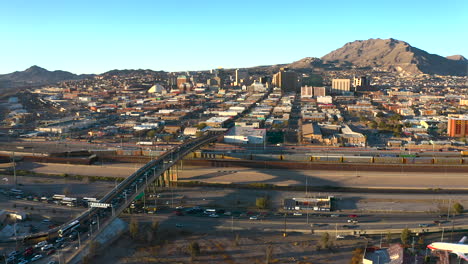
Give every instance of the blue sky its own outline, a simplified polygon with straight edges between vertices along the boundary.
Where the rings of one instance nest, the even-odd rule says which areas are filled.
[[[306,57],[320,57],[350,41],[374,38],[397,38],[429,52],[445,56],[457,54],[468,55],[468,0],[430,0],[356,1],[291,0],[287,1],[205,0],[128,0],[124,1],[90,0],[71,1],[63,0],[0,0],[0,74],[25,69],[34,64],[52,70],[60,69],[78,73],[100,73],[113,69],[147,69],[172,71],[201,70],[220,67],[231,68],[291,62]]]

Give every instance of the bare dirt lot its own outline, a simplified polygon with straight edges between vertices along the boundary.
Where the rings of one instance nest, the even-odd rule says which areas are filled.
[[[318,249],[319,237],[315,236],[299,234],[290,234],[284,238],[281,233],[260,233],[245,232],[237,233],[237,240],[235,233],[227,233],[193,234],[179,230],[166,230],[157,234],[158,238],[151,242],[141,241],[135,243],[129,235],[122,237],[109,247],[113,250],[103,252],[95,259],[95,263],[124,263],[128,264],[147,263],[201,263],[208,263],[212,264],[223,263],[265,263],[268,248],[271,248],[271,263],[348,263],[352,252],[356,247],[365,243],[363,239],[356,239],[333,241],[333,249]],[[197,242],[200,247],[200,255],[192,259],[188,247],[193,242]]]
[[[294,185],[352,187],[371,188],[375,187],[386,188],[419,188],[426,189],[431,188],[464,189],[468,188],[468,185],[465,180],[467,173],[463,172],[442,173],[438,172],[393,172],[371,171],[363,171],[357,170],[353,171],[335,170],[306,170],[290,169],[286,170],[262,168],[231,167],[227,168],[215,168],[191,166],[185,166],[184,169],[179,171],[179,180],[197,181],[201,181],[213,183],[239,183],[243,184],[256,183],[265,183],[283,186]]]

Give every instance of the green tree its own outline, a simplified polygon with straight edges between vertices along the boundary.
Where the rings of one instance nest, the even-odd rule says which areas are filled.
[[[321,244],[323,248],[327,248],[329,247],[330,237],[329,233],[328,232],[324,232],[326,233],[323,233],[320,239]]]
[[[129,230],[131,235],[133,239],[136,239],[138,235],[139,231],[139,222],[134,218],[132,218],[130,222]]]
[[[268,205],[268,198],[266,197],[260,197],[256,198],[256,207],[259,209],[266,209]]]
[[[424,249],[425,247],[424,248],[425,244],[425,241],[423,236],[420,236],[418,240],[418,245],[420,249]]]
[[[71,191],[70,190],[70,186],[66,186],[65,188],[64,186],[63,193],[66,197],[67,196],[70,195]]]
[[[272,259],[273,251],[273,247],[271,244],[267,246],[265,255],[266,257],[265,263],[267,264],[271,263]]]
[[[386,236],[386,240],[389,245],[392,241],[393,237],[393,236],[391,232],[389,231],[388,231]]]
[[[460,214],[463,213],[464,209],[464,207],[459,203],[457,202],[453,204],[453,209],[456,214]]]
[[[372,129],[376,129],[378,126],[377,122],[373,120],[369,123],[369,127]]]
[[[151,229],[153,233],[157,233],[157,232],[159,228],[159,221],[155,220],[153,220],[151,224]]]
[[[151,139],[153,139],[155,137],[156,133],[156,131],[155,130],[151,130],[147,132],[146,136]]]
[[[375,117],[382,118],[385,116],[383,112],[379,112],[375,115],[377,116]]]
[[[97,253],[101,245],[100,243],[96,241],[93,241],[90,243],[88,256],[91,258],[95,256]]]
[[[350,263],[353,264],[360,264],[362,261],[363,256],[364,252],[364,249],[362,248],[356,248],[352,253],[352,258]]]
[[[207,127],[207,124],[205,123],[199,123],[196,127],[200,130],[205,129],[203,128]]]
[[[188,249],[192,259],[193,259],[197,256],[200,255],[200,247],[198,243],[199,242],[194,241],[190,243]]]
[[[391,116],[390,119],[390,120],[395,121],[401,121],[403,118],[404,117],[399,114],[395,114]]]
[[[237,246],[239,246],[240,242],[240,237],[238,233],[236,233],[234,241],[234,245]]]
[[[403,229],[403,230],[401,234],[401,240],[402,244],[406,245],[408,242],[411,236],[411,231],[407,228]]]

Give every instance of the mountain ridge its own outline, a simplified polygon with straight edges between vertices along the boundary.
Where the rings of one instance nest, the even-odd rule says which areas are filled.
[[[298,71],[309,71],[312,69],[340,69],[341,65],[359,67],[366,67],[375,68],[380,70],[393,71],[404,75],[431,74],[446,75],[467,76],[468,70],[468,61],[463,55],[455,55],[444,57],[435,54],[431,54],[423,50],[412,46],[406,42],[392,38],[388,39],[378,39],[358,40],[347,43],[343,46],[319,58],[313,57],[306,57],[288,64],[265,65],[245,68],[250,70],[254,73],[263,73],[270,74],[276,71],[281,67],[286,67]],[[38,85],[51,84],[67,80],[76,80],[96,76],[95,74],[83,74],[79,75],[66,71],[59,70],[49,71],[36,65],[34,65],[23,71],[16,71],[11,73],[0,75],[0,86],[4,86],[14,84],[17,86],[26,85]],[[149,73],[164,72],[147,69],[125,69],[121,70],[115,69],[97,75],[99,76],[120,75],[130,75],[136,73]]]
[[[435,54],[431,54],[425,51],[410,45],[409,43],[391,38],[389,39],[378,39],[358,40],[346,43],[344,46],[329,53],[321,58],[324,62],[348,62],[355,66],[364,67],[375,67],[408,75],[414,75],[423,73],[427,74],[450,75],[466,76],[467,72],[467,63],[461,59],[464,56],[460,56],[460,60],[449,59]]]

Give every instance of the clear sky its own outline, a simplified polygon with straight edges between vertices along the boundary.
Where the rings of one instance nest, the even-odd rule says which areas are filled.
[[[50,70],[64,70],[76,73],[100,73],[113,69],[147,69],[172,71],[193,70],[203,70],[220,67],[231,68],[291,62],[306,57],[320,57],[348,42],[372,38],[395,38],[432,53],[444,56],[457,54],[468,55],[468,0],[394,0],[390,1],[362,0],[286,0],[282,1],[268,0],[121,0],[0,0],[0,74],[25,69],[35,64]]]

